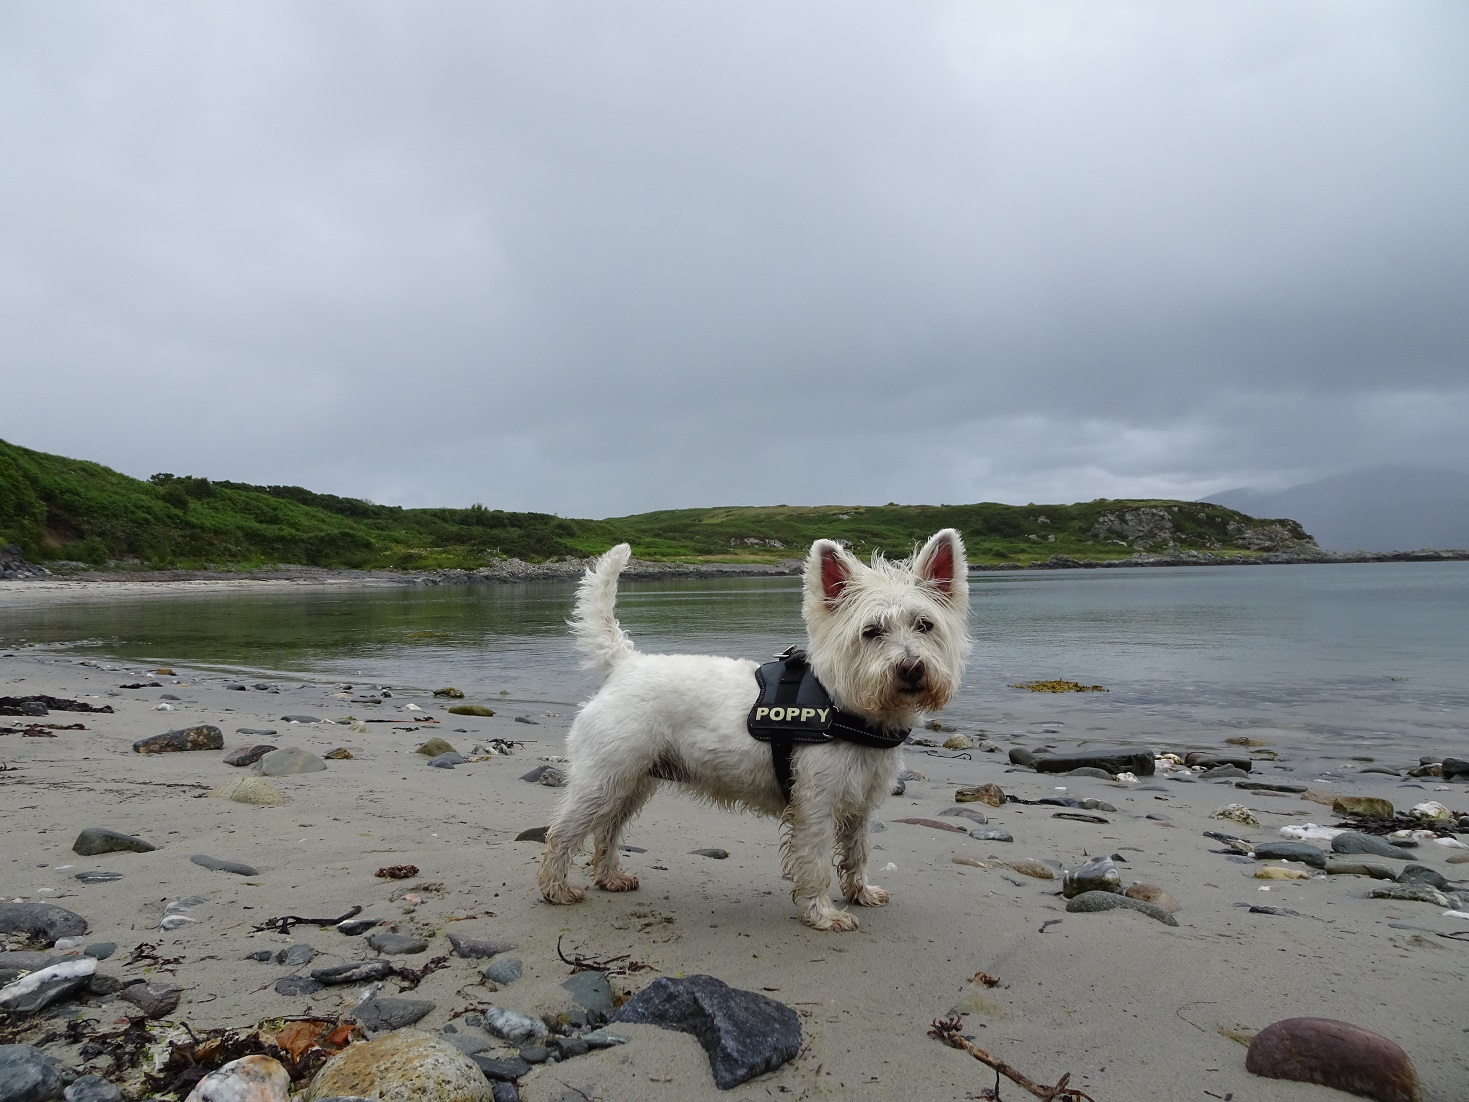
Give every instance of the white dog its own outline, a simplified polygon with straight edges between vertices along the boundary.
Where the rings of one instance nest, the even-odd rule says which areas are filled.
[[[894,785],[901,763],[896,749],[923,712],[944,708],[959,685],[969,648],[967,567],[961,537],[951,528],[936,533],[910,561],[861,563],[836,542],[821,539],[812,546],[805,571],[803,613],[809,640],[809,671],[818,682],[801,682],[804,654],[759,668],[753,661],[710,656],[639,653],[614,616],[618,577],[631,555],[626,543],[610,549],[585,573],[570,625],[589,666],[603,672],[606,681],[577,717],[568,737],[569,781],[548,836],[538,880],[543,896],[554,904],[578,903],[585,891],[568,883],[569,864],[589,832],[595,844],[590,866],[597,886],[610,892],[635,890],[639,879],[620,867],[620,833],[662,782],[676,782],[718,804],[778,816],[783,825],[783,860],[801,920],[816,929],[843,931],[857,928],[856,916],[835,906],[829,895],[834,851],[843,897],[862,906],[882,906],[890,894],[868,881],[869,818]]]

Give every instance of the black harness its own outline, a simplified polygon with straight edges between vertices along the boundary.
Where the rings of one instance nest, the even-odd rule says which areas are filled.
[[[775,661],[760,665],[755,674],[759,692],[747,720],[748,731],[755,739],[770,743],[774,770],[785,801],[790,802],[793,784],[792,757],[795,744],[820,744],[838,739],[877,749],[893,749],[903,744],[909,736],[908,728],[887,732],[873,728],[859,716],[836,708],[810,666],[805,651],[792,647]]]

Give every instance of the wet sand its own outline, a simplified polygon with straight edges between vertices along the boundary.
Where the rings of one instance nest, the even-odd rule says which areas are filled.
[[[1414,1059],[1430,1102],[1464,1097],[1469,1065],[1463,1030],[1469,944],[1437,935],[1469,928],[1431,904],[1367,899],[1376,881],[1354,875],[1258,881],[1257,864],[1229,859],[1206,829],[1271,841],[1287,825],[1336,822],[1329,807],[1299,797],[1152,777],[1135,784],[1013,770],[1002,751],[961,758],[906,751],[906,765],[924,774],[882,807],[873,864],[892,904],[862,912],[860,932],[824,935],[799,925],[780,871],[775,823],[661,792],[629,829],[627,866],[642,877],[641,890],[552,908],[534,886],[540,846],[514,837],[547,822],[559,792],[518,778],[560,753],[572,717],[486,699],[494,718],[451,716],[428,692],[399,692],[376,706],[339,699],[337,685],[276,681],[279,692],[226,690],[226,678],[182,668],[156,678],[143,668],[26,651],[0,660],[0,696],[47,694],[114,706],[115,714],[54,713],[39,722],[85,723],[87,730],[0,737],[0,880],[5,898],[54,902],[89,919],[88,941],[114,941],[122,948],[98,970],[127,980],[147,974],[185,989],[174,1019],[198,1028],[244,1027],[276,1015],[349,1013],[363,992],[354,986],[287,998],[273,989],[283,974],[376,957],[361,938],[301,925],[287,935],[252,930],[279,915],[330,917],[351,909],[431,940],[427,954],[395,959],[414,968],[450,951],[447,933],[514,940],[525,976],[495,992],[478,982],[485,962],[451,957],[408,996],[437,1004],[418,1027],[437,1031],[468,1009],[497,1005],[532,1014],[569,1005],[557,951],[646,962],[650,969],[612,978],[616,992],[635,991],[656,977],[705,973],[785,1002],[800,1014],[805,1046],[792,1063],[729,1092],[716,1091],[705,1056],[692,1036],[626,1025],[631,1044],[538,1068],[520,1082],[528,1102],[575,1097],[668,1099],[865,1098],[957,1099],[993,1086],[993,1072],[925,1035],[932,1021],[962,1006],[976,1043],[1042,1083],[1065,1074],[1100,1102],[1148,1099],[1300,1100],[1349,1097],[1322,1087],[1260,1079],[1244,1070],[1245,1047],[1228,1036],[1301,1014],[1343,1019],[1395,1039]],[[221,727],[227,748],[256,741],[354,755],[317,773],[272,779],[286,802],[258,808],[207,795],[241,773],[213,750],[141,756],[134,740],[197,723]],[[1058,868],[1117,853],[1124,879],[1156,883],[1182,902],[1176,929],[1131,911],[1068,914],[1059,882],[953,861],[1032,858]],[[1024,800],[1065,794],[1113,804],[1100,825],[1052,817],[1061,807],[970,804],[1014,836],[1014,843],[988,842],[896,819],[933,818],[952,806],[956,787],[992,782]],[[1370,775],[1325,784],[1341,794],[1385,795],[1401,808],[1429,798],[1469,811],[1465,786]],[[429,736],[446,737],[462,754],[493,737],[519,742],[513,754],[439,770],[413,751]],[[70,849],[79,830],[104,826],[155,842],[156,851],[80,857]],[[304,941],[320,955],[299,970],[244,958]],[[1467,850],[1425,843],[1417,858],[1454,880],[1469,872],[1448,859]],[[144,942],[179,962],[164,976],[125,961]],[[159,929],[168,902],[202,895],[182,928]],[[210,871],[189,861],[196,854],[249,863],[252,877]],[[1258,828],[1209,818],[1234,801],[1258,812]],[[411,863],[420,874],[403,882],[375,877],[376,869]],[[95,868],[122,873],[121,880],[86,886],[74,873]],[[84,1013],[112,1022],[120,1006],[92,1003]],[[1088,731],[1089,739],[1135,741],[1128,731]],[[1249,913],[1252,903],[1299,912],[1296,916]],[[76,1063],[76,1050],[58,1042],[47,1050]],[[729,851],[724,861],[691,853],[705,846]],[[235,734],[238,727],[276,730],[270,738]],[[323,717],[316,725],[281,721],[299,713]],[[154,711],[165,692],[179,697],[170,712]],[[365,733],[337,721],[368,719]],[[158,688],[118,688],[155,679]]]

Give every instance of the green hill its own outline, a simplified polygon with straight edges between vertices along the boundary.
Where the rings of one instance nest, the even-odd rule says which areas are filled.
[[[531,561],[588,556],[626,539],[642,559],[691,561],[770,562],[801,555],[814,538],[845,539],[862,556],[876,549],[898,556],[940,527],[959,528],[976,563],[1029,562],[1063,556],[1091,560],[1127,557],[1139,551],[1221,551],[1248,554],[1310,546],[1309,538],[1293,520],[1262,522],[1217,505],[1172,501],[1102,500],[1070,505],[1002,505],[751,507],[671,510],[600,520],[581,520],[483,507],[408,509],[312,492],[295,486],[261,486],[160,473],[143,482],[94,463],[36,452],[0,441],[0,544],[16,543],[32,561],[72,560],[96,565],[131,562],[151,567],[249,566],[282,563],[355,568],[474,568],[506,556]]]

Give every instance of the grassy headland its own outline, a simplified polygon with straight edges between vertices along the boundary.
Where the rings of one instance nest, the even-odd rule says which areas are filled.
[[[938,528],[960,529],[974,563],[1028,563],[1062,556],[1087,561],[1125,558],[1140,551],[1253,553],[1315,547],[1296,521],[1260,521],[1217,505],[1159,500],[1099,500],[1071,505],[785,506],[669,510],[601,520],[567,519],[544,513],[512,512],[484,507],[409,509],[313,492],[296,486],[260,486],[164,473],[139,481],[98,464],[41,453],[0,441],[0,544],[15,543],[33,562],[134,563],[146,567],[249,567],[288,562],[321,567],[411,569],[476,568],[506,557],[533,562],[595,554],[625,539],[644,560],[753,563],[800,557],[814,538],[844,539],[862,557],[874,550],[900,556]]]

